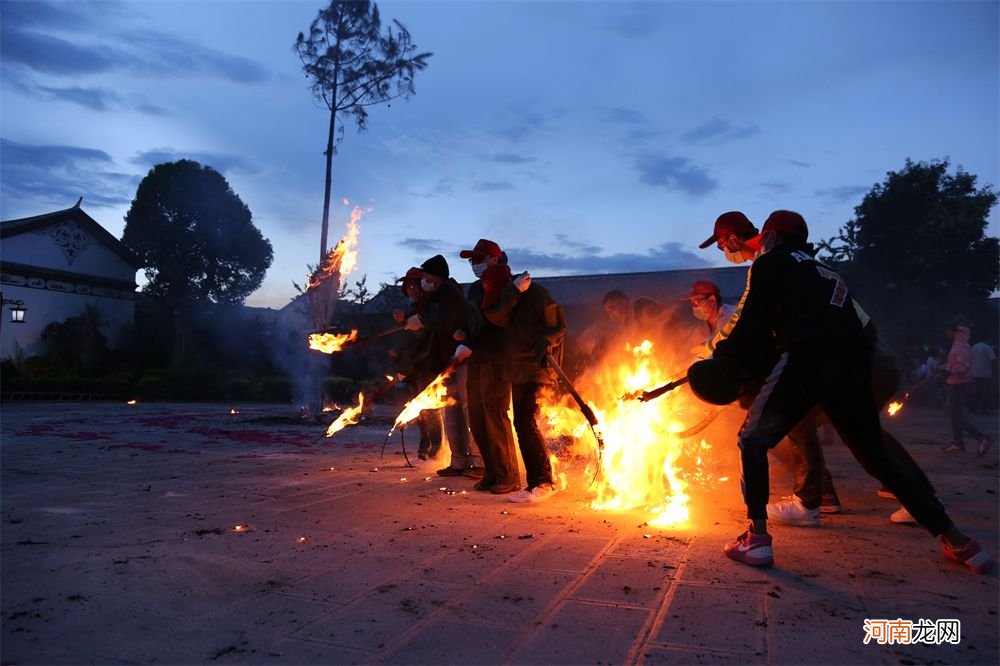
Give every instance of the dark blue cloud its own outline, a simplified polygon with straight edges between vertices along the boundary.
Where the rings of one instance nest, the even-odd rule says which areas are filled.
[[[508,181],[485,181],[473,184],[472,189],[478,191],[506,191],[515,189],[514,185]]]
[[[854,186],[846,185],[829,188],[819,189],[815,191],[815,196],[826,200],[832,203],[841,203],[853,201],[860,204],[865,194],[869,193],[871,186]]]
[[[408,249],[420,254],[434,255],[435,254],[443,254],[449,250],[442,241],[436,239],[416,238],[405,238],[395,242],[395,245]]]
[[[450,196],[454,193],[455,185],[454,179],[448,178],[440,178],[429,190],[423,191],[408,191],[407,195],[423,198],[435,198],[445,196]]]
[[[75,77],[113,72],[125,72],[141,76],[159,76],[182,77],[201,76],[216,77],[244,84],[258,83],[267,79],[267,70],[257,62],[153,30],[128,29],[108,34],[106,26],[115,24],[108,20],[107,13],[122,13],[122,6],[116,3],[5,2],[0,3],[0,54],[5,66],[16,66],[41,74]]]
[[[704,257],[677,243],[669,242],[650,249],[648,253],[619,253],[608,255],[602,255],[593,247],[571,253],[549,253],[529,248],[505,248],[514,271],[529,270],[533,273],[562,274],[588,274],[653,271],[680,268],[694,268],[711,265]]]
[[[5,63],[17,63],[40,73],[71,76],[104,73],[116,68],[116,57],[111,49],[96,49],[92,47],[80,45],[54,36],[28,30],[18,30],[11,26],[4,25],[0,36],[0,53]]]
[[[56,208],[68,208],[81,196],[94,205],[119,206],[131,202],[139,181],[138,176],[116,172],[112,158],[104,151],[76,146],[27,144],[0,138],[0,151],[3,155],[0,165],[0,198],[15,200],[28,200],[48,202]]]
[[[696,196],[709,193],[717,187],[717,181],[713,178],[702,168],[692,164],[687,158],[650,155],[641,155],[636,157],[634,165],[639,174],[640,182],[655,187],[682,192],[691,195]]]
[[[575,240],[566,234],[555,234],[554,238],[558,242],[561,247],[572,249],[577,252],[593,255],[599,253],[601,248],[595,245],[590,244]]]
[[[124,105],[121,98],[116,92],[106,89],[81,87],[77,86],[64,88],[44,86],[37,86],[36,91],[54,99],[74,103],[98,111],[107,111]]]
[[[241,156],[217,153],[193,152],[176,151],[168,149],[158,149],[140,152],[130,159],[130,163],[147,169],[151,169],[158,164],[174,162],[184,159],[196,161],[202,165],[210,167],[223,174],[230,173],[235,173],[253,174],[258,172],[257,167]]]
[[[744,139],[759,133],[759,128],[751,124],[736,125],[727,120],[715,117],[681,135],[681,139],[689,143],[716,142]]]
[[[528,110],[522,109],[510,109],[504,115],[493,122],[493,134],[513,142],[517,142],[543,131],[550,129],[554,120],[565,115],[566,110],[558,110],[546,112],[535,109]]]
[[[647,125],[649,122],[646,116],[639,111],[633,109],[621,107],[617,107],[604,110],[601,113],[601,119],[606,122],[614,124],[639,125]]]
[[[777,195],[786,194],[794,189],[791,184],[786,182],[779,182],[776,181],[772,182],[764,182],[759,185],[770,194]]]
[[[536,161],[536,158],[518,154],[510,153],[497,153],[490,156],[490,161],[498,163],[509,164],[523,164]]]

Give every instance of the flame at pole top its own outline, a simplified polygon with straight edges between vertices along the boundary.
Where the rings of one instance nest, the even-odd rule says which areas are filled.
[[[330,333],[320,334],[311,334],[309,337],[309,348],[315,350],[328,354],[332,354],[341,351],[344,346],[354,341],[358,338],[358,330],[352,329],[349,333],[343,334],[334,334]]]
[[[343,411],[334,422],[331,423],[326,432],[326,437],[330,437],[347,426],[356,423],[363,409],[364,401],[363,393],[359,393],[357,406],[348,408]]]
[[[453,371],[453,367],[449,367],[440,374],[415,397],[404,405],[403,409],[397,417],[389,433],[390,435],[397,429],[405,426],[417,418],[422,411],[438,409],[454,403],[454,399],[448,396],[445,382]]]
[[[306,293],[314,328],[324,328],[331,321],[343,278],[353,271],[357,263],[358,254],[357,249],[360,230],[359,221],[367,211],[355,206],[351,213],[351,217],[347,224],[347,232],[343,239],[325,255],[316,270],[307,276],[306,285]]]
[[[356,266],[358,255],[357,249],[360,232],[360,227],[359,223],[366,211],[357,206],[352,209],[350,220],[346,223],[347,231],[345,235],[326,255],[317,270],[309,275],[307,281],[307,290],[315,287],[325,280],[336,277],[338,281],[352,272]]]
[[[897,413],[904,407],[904,402],[894,401],[889,403],[887,410],[889,416],[893,416]]]

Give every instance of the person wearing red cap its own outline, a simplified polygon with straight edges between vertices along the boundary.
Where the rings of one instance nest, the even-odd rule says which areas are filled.
[[[434,379],[455,361],[456,342],[453,334],[466,326],[466,311],[464,295],[460,286],[450,275],[449,267],[443,256],[435,255],[421,265],[421,288],[425,294],[425,301],[420,313],[407,318],[405,328],[415,332],[415,343],[408,354],[402,357],[400,379],[412,376],[411,368],[420,368],[418,384],[421,388]],[[451,452],[450,465],[436,471],[439,476],[455,476],[464,475],[471,478],[481,478],[483,468],[476,442],[471,438],[464,408],[467,401],[464,378],[460,366],[446,377],[444,384],[450,397],[454,398],[454,402],[442,408],[441,419],[429,418],[427,422],[429,429],[440,428],[443,423]]]
[[[483,476],[474,486],[475,490],[497,494],[510,494],[521,489],[512,426],[508,413],[511,396],[511,383],[504,375],[504,330],[489,321],[483,313],[483,303],[486,293],[482,278],[489,267],[505,264],[503,252],[498,244],[488,239],[480,239],[471,250],[460,251],[460,257],[469,260],[473,272],[477,279],[469,286],[467,298],[468,327],[457,336],[461,343],[456,350],[456,357],[468,359],[468,374],[467,381],[469,418],[472,434],[479,446],[484,466]]]
[[[707,346],[716,337],[732,316],[735,310],[734,306],[722,303],[720,289],[714,282],[707,280],[698,280],[693,283],[689,295],[680,300],[690,301],[693,317],[704,323],[705,327],[700,329],[700,337],[705,341],[692,350],[697,358],[706,358],[711,355],[711,349]]]
[[[512,502],[541,502],[556,492],[550,458],[537,422],[539,412],[538,397],[543,385],[551,383],[555,380],[548,362],[549,354],[559,363],[566,326],[563,311],[544,287],[532,282],[530,274],[525,272],[505,284],[496,302],[482,310],[487,319],[504,330],[505,355],[504,372],[511,383],[513,422],[525,470],[527,488],[510,496]],[[490,268],[483,276],[484,280],[489,276]]]
[[[399,281],[401,290],[410,302],[408,310],[397,309],[393,311],[393,318],[399,324],[403,324],[412,317],[420,314],[426,301],[425,294],[420,285],[424,272],[418,267],[411,267]],[[425,460],[436,457],[442,443],[442,433],[436,414],[422,413],[416,419],[420,435],[418,447],[418,459]],[[411,365],[411,360],[417,353],[416,348],[420,342],[421,336],[415,331],[407,331],[402,345],[389,350],[389,357],[399,365],[405,357],[407,366]],[[418,369],[415,376],[413,369],[408,367],[410,374],[410,380],[407,385],[411,399],[415,397],[425,383],[432,380],[434,375]],[[399,367],[400,374],[405,369]]]
[[[749,525],[746,531],[723,549],[728,558],[754,566],[773,565],[773,540],[766,530],[769,483],[767,452],[819,404],[861,466],[892,492],[915,519],[935,536],[940,536],[944,555],[979,573],[986,573],[996,562],[977,542],[956,528],[924,476],[889,452],[884,444],[872,385],[871,344],[845,283],[836,272],[816,260],[807,241],[808,227],[800,214],[779,209],[769,216],[760,234],[747,243],[760,248],[741,316],[728,337],[717,344],[714,354],[718,359],[741,358],[755,354],[770,336],[781,354],[752,404],[737,437],[741,456],[742,487]]]

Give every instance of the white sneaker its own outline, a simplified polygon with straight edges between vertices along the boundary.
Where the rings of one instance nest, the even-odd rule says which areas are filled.
[[[904,507],[900,507],[899,509],[890,515],[891,522],[898,524],[909,524],[916,525],[918,523],[909,511]]]
[[[550,484],[542,484],[531,489],[525,489],[511,495],[507,501],[518,503],[534,503],[543,501],[557,492],[554,486]]]
[[[799,526],[820,526],[819,509],[807,509],[796,495],[790,495],[777,502],[768,504],[766,508],[769,519],[785,524]]]

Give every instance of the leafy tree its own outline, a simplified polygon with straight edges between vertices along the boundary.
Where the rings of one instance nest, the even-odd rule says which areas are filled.
[[[414,54],[416,49],[406,28],[394,19],[395,31],[390,26],[383,34],[377,5],[367,0],[332,0],[327,8],[321,10],[311,24],[308,33],[299,33],[294,47],[300,59],[307,78],[311,79],[311,90],[316,101],[323,104],[330,112],[326,151],[326,173],[321,235],[320,266],[326,256],[332,179],[332,160],[336,146],[343,138],[343,115],[352,114],[360,132],[367,128],[367,107],[414,94],[413,78],[416,71],[424,69],[431,53]]]
[[[207,300],[216,303],[241,304],[261,283],[273,257],[272,245],[253,224],[251,211],[233,191],[224,177],[214,169],[189,160],[156,165],[141,182],[125,219],[126,223],[122,240],[141,260],[148,283],[143,289],[144,293],[162,299],[172,307],[177,308]]]
[[[91,304],[86,306],[80,315],[70,317],[61,322],[53,322],[48,324],[41,333],[41,340],[46,346],[46,359],[55,367],[67,371],[76,371],[93,372],[103,369],[109,354],[107,340],[101,329],[104,323],[102,312],[98,306]]]
[[[991,315],[986,300],[998,286],[999,239],[986,236],[989,212],[998,200],[990,185],[976,189],[977,177],[958,168],[954,175],[949,174],[949,160],[913,163],[909,158],[901,172],[889,171],[884,182],[875,185],[855,209],[855,215],[835,237],[819,244],[828,255],[823,258],[835,262],[862,306],[873,315],[880,329],[895,345],[918,346],[941,335],[942,322],[959,312],[983,323],[983,329],[995,328],[995,313]]]

